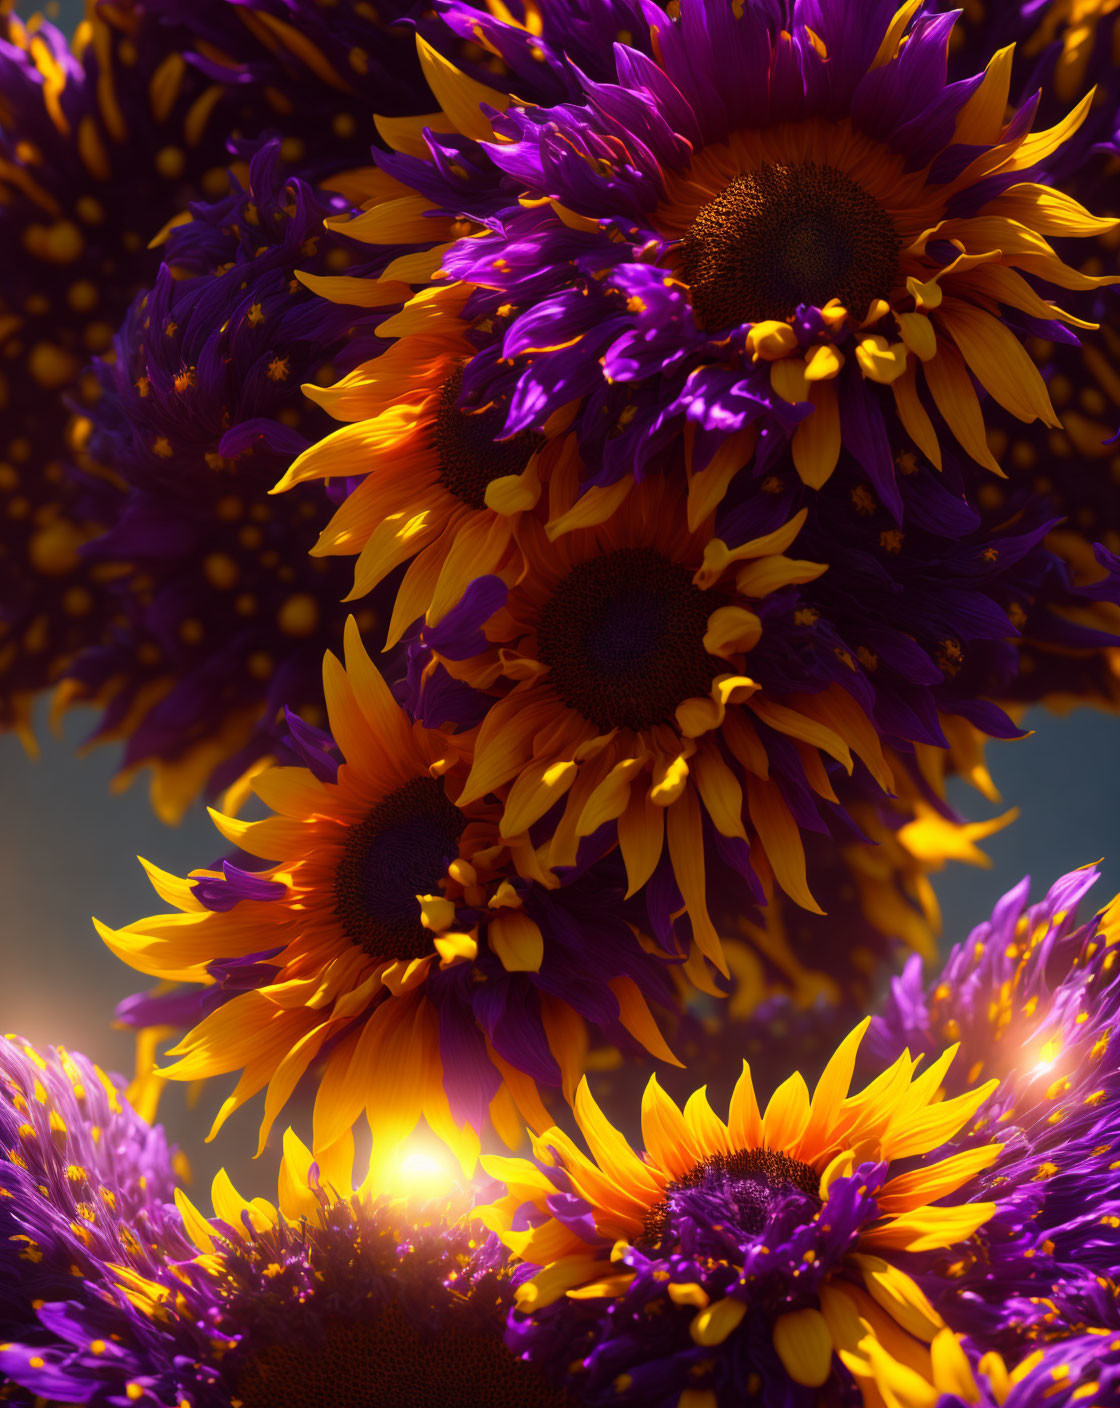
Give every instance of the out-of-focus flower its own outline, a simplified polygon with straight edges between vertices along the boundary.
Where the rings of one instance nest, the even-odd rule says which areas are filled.
[[[985,406],[988,444],[1009,478],[979,485],[976,498],[989,517],[1008,516],[1034,501],[1062,520],[1047,539],[1065,573],[1076,586],[1080,600],[1065,599],[1052,614],[1039,618],[1028,610],[1020,622],[1019,671],[1008,683],[1006,699],[1066,709],[1085,702],[1115,708],[1120,701],[1120,653],[1105,640],[1120,627],[1120,611],[1106,583],[1120,553],[1120,460],[1115,439],[1120,420],[1120,385],[1114,369],[1120,356],[1120,299],[1113,288],[1100,290],[1084,313],[1101,327],[1081,343],[1062,335],[1033,336],[1025,345],[1043,375],[1062,426],[1026,425],[992,402]],[[1037,97],[1043,117],[1055,121],[1074,95],[1094,87],[1094,101],[1082,130],[1048,160],[1045,180],[1065,193],[1110,215],[1120,214],[1120,66],[1120,7],[1112,0],[1057,0],[1047,4],[1023,3],[966,6],[952,67],[960,75],[1003,45],[1018,42],[1011,87],[1012,99]],[[1063,251],[1081,280],[1115,272],[1120,235],[1114,228]]]
[[[338,86],[332,64],[319,54],[316,37],[273,13],[288,7],[264,4],[260,17],[232,0],[191,7],[132,0],[90,0],[70,48],[59,30],[38,18],[25,25],[4,4],[0,20],[0,527],[0,727],[17,727],[30,744],[29,711],[35,692],[53,683],[78,648],[102,637],[118,606],[110,563],[82,558],[80,546],[119,513],[118,480],[87,459],[85,413],[100,393],[98,378],[85,369],[91,355],[106,353],[135,295],[154,281],[160,260],[148,242],[192,201],[220,199],[228,189],[229,144],[274,132],[284,138],[285,155],[309,178],[364,165],[376,136],[371,109],[416,111],[424,105],[412,38],[393,24],[403,7],[331,7],[332,20],[348,8],[352,87]],[[237,37],[236,56],[214,40],[221,30]]]
[[[179,1058],[163,1074],[185,1080],[239,1070],[243,1074],[214,1125],[267,1085],[261,1142],[301,1076],[312,1066],[323,1067],[314,1113],[316,1151],[346,1135],[363,1110],[387,1148],[408,1134],[422,1115],[470,1166],[488,1117],[504,1136],[517,1140],[520,1115],[539,1129],[550,1123],[533,1082],[573,1089],[586,1047],[585,1023],[612,1044],[639,1044],[672,1061],[647,1003],[672,997],[663,957],[639,941],[622,898],[624,873],[610,859],[556,879],[546,874],[527,840],[506,841],[499,832],[500,802],[485,795],[463,800],[471,742],[410,721],[366,655],[352,621],[346,632],[346,669],[328,654],[324,682],[332,735],[346,761],[339,768],[320,751],[308,754],[308,768],[272,768],[255,777],[252,789],[276,814],[252,823],[212,814],[226,839],[272,864],[252,873],[230,864],[180,880],[148,867],[157,892],[183,911],[100,932],[113,951],[135,968],[163,979],[202,983],[192,1029],[171,1053]],[[166,1004],[158,997],[144,1020],[164,1021]]]
[[[95,700],[106,709],[95,737],[125,739],[122,781],[145,764],[154,770],[153,797],[158,813],[173,820],[203,787],[228,786],[276,745],[275,723],[286,706],[322,723],[322,652],[342,638],[344,575],[333,563],[306,555],[330,509],[319,488],[269,500],[266,492],[291,459],[325,428],[326,418],[301,394],[301,382],[317,380],[369,353],[368,310],[327,302],[307,290],[304,277],[343,273],[351,260],[344,241],[322,230],[323,216],[349,204],[296,178],[280,160],[280,143],[268,143],[253,156],[243,187],[234,173],[231,194],[219,202],[193,204],[187,221],[170,230],[164,249],[166,262],[153,289],[136,299],[110,355],[97,364],[102,394],[91,412],[90,454],[126,485],[106,530],[82,549],[90,563],[120,564],[112,581],[116,621],[69,669],[62,699]],[[379,643],[386,632],[373,600],[361,612],[362,627]]]
[[[502,1331],[511,1290],[500,1246],[480,1240],[456,1220],[454,1202],[440,1197],[424,1205],[387,1201],[369,1179],[352,1188],[349,1149],[330,1162],[313,1163],[310,1152],[288,1131],[276,1207],[263,1198],[243,1199],[224,1172],[213,1183],[214,1216],[208,1220],[180,1191],[176,1196],[193,1246],[142,1274],[116,1272],[138,1327],[111,1344],[91,1348],[81,1306],[59,1325],[59,1343],[37,1347],[18,1343],[0,1349],[0,1365],[21,1385],[66,1402],[148,1403],[166,1408],[227,1408],[232,1401],[249,1408],[331,1408],[352,1404],[491,1405],[495,1408],[566,1408],[567,1398],[503,1345]],[[107,1290],[113,1275],[102,1273]]]
[[[995,1212],[994,1202],[955,1199],[956,1191],[998,1154],[998,1145],[977,1148],[950,1159],[914,1164],[915,1157],[938,1149],[972,1117],[995,1083],[940,1101],[937,1091],[954,1058],[951,1049],[918,1074],[918,1062],[905,1055],[858,1093],[848,1093],[864,1022],[840,1044],[811,1097],[800,1075],[789,1077],[760,1114],[748,1068],[734,1090],[727,1124],[715,1115],[702,1089],[680,1110],[652,1080],[642,1101],[643,1154],[633,1151],[580,1084],[574,1110],[592,1157],[556,1128],[533,1140],[537,1160],[484,1158],[484,1166],[507,1186],[509,1195],[479,1213],[526,1266],[520,1274],[510,1340],[530,1356],[568,1378],[589,1403],[602,1403],[733,1405],[750,1398],[791,1404],[877,1402],[899,1374],[924,1382],[930,1403],[966,1362],[956,1337],[908,1273],[947,1249],[964,1244]]]
[[[0,1338],[21,1343],[0,1345],[0,1374],[20,1380],[16,1367],[22,1361],[38,1372],[34,1389],[49,1399],[70,1398],[55,1374],[56,1356],[68,1357],[72,1332],[80,1325],[86,1342],[80,1347],[93,1362],[131,1363],[117,1340],[131,1331],[128,1302],[115,1294],[111,1267],[127,1275],[147,1275],[190,1251],[173,1200],[180,1167],[160,1128],[151,1126],[130,1107],[119,1084],[87,1058],[60,1048],[41,1051],[17,1036],[0,1037]],[[13,1384],[0,1384],[0,1401],[21,1400]]]
[[[1027,880],[1000,900],[990,919],[954,948],[941,972],[925,983],[917,957],[895,981],[882,1016],[876,1018],[868,1046],[884,1059],[905,1048],[916,1053],[938,1051],[948,1039],[960,1044],[960,1060],[944,1082],[950,1099],[962,1088],[962,1075],[995,1077],[999,1084],[972,1127],[962,1132],[957,1147],[986,1140],[996,1131],[1003,1147],[998,1159],[974,1179],[972,1195],[998,1197],[1001,1207],[968,1254],[954,1257],[948,1274],[953,1296],[968,1308],[978,1341],[1001,1348],[1013,1363],[1035,1344],[1074,1331],[1090,1316],[1075,1310],[1073,1323],[1063,1320],[1060,1286],[1073,1275],[1107,1277],[1115,1273],[1120,1236],[1120,1191],[1116,1177],[1118,1082],[1115,1044],[1120,1012],[1120,910],[1115,902],[1088,924],[1077,925],[1077,907],[1098,876],[1091,868],[1063,877],[1038,904],[1029,905]]]

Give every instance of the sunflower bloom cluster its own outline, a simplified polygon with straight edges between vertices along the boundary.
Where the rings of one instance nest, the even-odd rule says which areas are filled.
[[[148,983],[114,1013],[138,1043],[131,1087],[83,1055],[13,1035],[0,1039],[0,1405],[180,1408],[1120,1408],[1120,994],[1117,902],[1085,921],[1092,869],[1067,875],[1033,906],[1026,880],[945,956],[937,876],[951,862],[987,866],[983,843],[1017,819],[1016,807],[975,820],[958,810],[964,782],[996,810],[999,748],[1074,707],[1120,705],[1120,2],[1106,0],[693,0],[88,0],[73,30],[0,0],[0,724],[34,753],[41,722],[85,711],[88,742],[119,748],[115,789],[145,773],[155,819],[174,824],[209,802],[214,846],[175,873],[144,859],[159,912],[93,920],[104,949]],[[156,1117],[167,1082],[193,1087],[224,1161],[205,1207]],[[280,1167],[277,1200],[238,1193],[241,1150]]]

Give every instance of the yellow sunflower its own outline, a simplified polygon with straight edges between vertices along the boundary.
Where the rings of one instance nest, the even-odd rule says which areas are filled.
[[[462,405],[462,369],[475,350],[461,315],[465,292],[458,286],[432,291],[380,325],[379,333],[396,338],[382,355],[358,367],[332,388],[305,386],[304,391],[340,421],[352,422],[299,456],[272,492],[281,492],[309,479],[363,475],[320,536],[313,555],[358,554],[351,600],[364,596],[397,567],[410,563],[398,590],[387,642],[392,646],[420,615],[437,622],[459,599],[473,578],[501,570],[514,551],[512,527],[520,513],[534,507],[555,460],[575,452],[573,440],[528,433],[500,439],[504,413],[495,405]],[[329,294],[341,280],[327,277],[306,281]]]
[[[586,1044],[585,1020],[615,1042],[633,1040],[672,1061],[643,995],[670,991],[658,959],[646,952],[616,905],[606,904],[594,876],[557,887],[523,841],[499,836],[500,803],[484,795],[459,805],[470,760],[470,736],[452,737],[410,721],[365,653],[352,619],[346,631],[346,667],[328,653],[323,671],[332,738],[345,760],[338,768],[321,750],[311,767],[272,767],[253,779],[253,791],[275,814],[254,822],[211,813],[224,838],[270,864],[251,873],[229,864],[180,879],[146,866],[156,891],[180,912],[139,920],[117,931],[95,922],[106,944],[131,967],[165,981],[204,984],[197,1007],[201,1018],[170,1053],[175,1059],[156,1075],[186,1082],[237,1071],[241,1078],[215,1119],[211,1137],[234,1110],[267,1086],[259,1146],[305,1073],[318,1071],[313,1140],[317,1151],[331,1148],[364,1112],[387,1149],[408,1135],[422,1116],[470,1167],[487,1119],[505,1138],[519,1138],[520,1117],[540,1128],[549,1123],[535,1083],[574,1086]]]
[[[923,1071],[907,1053],[858,1093],[849,1091],[865,1021],[844,1040],[829,1061],[811,1098],[801,1075],[789,1077],[761,1112],[747,1065],[734,1090],[726,1123],[714,1113],[702,1088],[680,1110],[652,1079],[642,1101],[643,1152],[637,1152],[603,1114],[583,1082],[574,1109],[591,1157],[558,1128],[534,1139],[535,1160],[487,1157],[483,1165],[509,1192],[478,1214],[532,1273],[519,1283],[516,1305],[526,1318],[521,1341],[528,1349],[572,1320],[586,1334],[584,1363],[608,1362],[623,1397],[634,1375],[655,1379],[668,1402],[678,1387],[688,1408],[715,1408],[715,1404],[776,1393],[780,1385],[857,1384],[868,1407],[897,1402],[892,1387],[921,1387],[929,1404],[968,1366],[957,1339],[912,1275],[930,1262],[922,1256],[964,1243],[994,1214],[995,1203],[948,1201],[1000,1152],[998,1143],[919,1163],[969,1122],[997,1082],[942,1100],[938,1090],[956,1052],[952,1047]]]
[[[615,825],[632,895],[646,885],[666,851],[701,953],[723,968],[718,936],[709,915],[705,878],[709,831],[749,847],[754,873],[769,872],[798,903],[820,912],[807,886],[803,842],[765,739],[790,739],[811,786],[820,796],[835,800],[824,758],[852,772],[855,752],[886,791],[892,780],[874,729],[860,704],[834,680],[850,673],[827,645],[820,652],[817,693],[772,694],[763,686],[770,643],[761,614],[778,588],[819,577],[825,566],[787,556],[805,517],[803,510],[782,527],[732,549],[713,536],[710,517],[690,527],[681,490],[657,477],[634,487],[606,523],[556,534],[576,496],[575,481],[558,474],[549,483],[548,519],[525,514],[515,529],[522,567],[505,604],[485,625],[487,650],[472,656],[446,641],[436,656],[451,675],[497,695],[480,727],[463,796],[470,801],[509,784],[499,831],[510,840],[525,836],[553,807],[562,806],[544,854],[551,869],[576,864],[581,840],[608,824]]]

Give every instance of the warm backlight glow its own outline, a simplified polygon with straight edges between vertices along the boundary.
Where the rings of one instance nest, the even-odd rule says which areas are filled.
[[[1052,1068],[1061,1050],[1061,1043],[1057,1038],[1052,1038],[1043,1045],[1039,1053],[1039,1058],[1035,1064],[1032,1073],[1037,1076],[1047,1072]]]
[[[407,1141],[386,1158],[379,1186],[391,1196],[426,1201],[451,1194],[460,1187],[461,1181],[458,1168],[452,1156],[433,1138],[416,1137]]]

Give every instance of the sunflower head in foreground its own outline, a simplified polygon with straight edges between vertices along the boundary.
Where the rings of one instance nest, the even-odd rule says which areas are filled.
[[[29,1364],[40,1372],[34,1387],[48,1399],[68,1398],[66,1385],[55,1380],[42,1347],[64,1339],[70,1311],[85,1315],[86,1346],[93,1358],[116,1355],[106,1347],[114,1336],[127,1333],[131,1317],[126,1303],[95,1289],[110,1285],[109,1266],[124,1267],[137,1274],[150,1274],[167,1259],[190,1254],[172,1198],[182,1168],[159,1127],[152,1127],[129,1106],[120,1084],[84,1056],[58,1048],[39,1050],[18,1036],[0,1037],[0,1320],[4,1337],[22,1344],[0,1346],[0,1376],[10,1375],[20,1384],[17,1363]],[[16,1387],[0,1381],[0,1401],[25,1402]]]
[[[528,1267],[518,1286],[515,1340],[534,1357],[553,1361],[591,1401],[721,1408],[746,1401],[801,1403],[879,1403],[878,1389],[917,1375],[931,1393],[965,1364],[955,1336],[908,1273],[944,1249],[965,1243],[996,1209],[993,1202],[953,1200],[955,1192],[999,1153],[992,1143],[951,1159],[919,1162],[965,1125],[990,1092],[991,1084],[948,1100],[937,1098],[953,1049],[925,1067],[906,1054],[858,1093],[848,1091],[865,1022],[837,1047],[811,1097],[801,1076],[790,1076],[760,1113],[748,1067],[735,1087],[726,1124],[714,1113],[702,1088],[680,1110],[652,1080],[642,1101],[643,1154],[633,1151],[581,1083],[574,1110],[592,1157],[556,1128],[534,1140],[537,1161],[486,1157],[484,1164],[509,1193],[479,1214]]]
[[[289,1130],[285,1138],[277,1204],[242,1197],[224,1172],[213,1181],[213,1215],[208,1219],[179,1191],[176,1197],[189,1240],[140,1274],[128,1267],[101,1271],[97,1283],[105,1298],[121,1297],[130,1308],[135,1322],[109,1345],[91,1340],[88,1305],[58,1307],[54,1340],[39,1345],[14,1343],[0,1349],[0,1364],[17,1383],[58,1400],[148,1404],[168,1408],[350,1408],[396,1408],[402,1404],[464,1408],[566,1408],[569,1399],[503,1345],[503,1331],[511,1284],[501,1248],[494,1239],[480,1240],[457,1216],[454,1198],[401,1201],[379,1196],[368,1178],[356,1189],[351,1182],[352,1149],[337,1148],[332,1161],[313,1163],[311,1154]]]
[[[214,1125],[267,1085],[261,1140],[306,1071],[321,1070],[313,1133],[317,1153],[346,1134],[364,1110],[386,1146],[407,1135],[421,1116],[470,1164],[477,1152],[477,1134],[488,1118],[508,1137],[519,1137],[519,1114],[537,1129],[549,1124],[535,1085],[575,1087],[589,1025],[613,1044],[643,1046],[672,1061],[647,1003],[671,998],[665,963],[638,939],[623,901],[623,873],[610,857],[558,878],[544,871],[528,840],[502,838],[498,799],[462,796],[470,764],[470,735],[450,735],[409,718],[371,662],[352,619],[346,629],[346,667],[328,654],[323,681],[333,739],[345,760],[340,766],[319,749],[308,753],[309,767],[274,767],[256,775],[252,789],[275,814],[250,823],[212,813],[223,836],[268,865],[251,872],[230,864],[180,880],[149,868],[156,890],[182,912],[138,921],[119,932],[98,927],[110,948],[134,968],[159,978],[202,984],[194,1026],[177,1046],[167,1076],[185,1080],[240,1070],[241,1078]]]
[[[1090,235],[1110,226],[1038,179],[1043,164],[1082,124],[1089,99],[1048,131],[1032,132],[1036,101],[1008,113],[1012,50],[1000,50],[982,74],[950,83],[946,55],[956,15],[876,0],[855,19],[846,0],[766,6],[707,0],[643,9],[642,22],[620,34],[612,11],[602,11],[602,47],[613,45],[616,72],[600,81],[570,69],[558,81],[550,66],[563,61],[530,20],[487,16],[453,0],[445,11],[509,72],[500,86],[488,86],[455,66],[456,34],[420,40],[421,61],[440,113],[381,131],[397,150],[379,160],[395,187],[354,221],[353,235],[376,245],[435,247],[440,274],[470,291],[462,316],[476,332],[497,327],[498,348],[468,362],[462,381],[468,401],[509,405],[505,433],[541,432],[561,408],[571,418],[592,483],[604,484],[642,470],[687,423],[696,428],[702,468],[733,430],[790,440],[798,472],[816,488],[833,474],[842,442],[861,460],[878,491],[891,496],[896,473],[889,447],[900,439],[937,466],[957,451],[999,473],[985,440],[979,387],[1021,420],[1059,423],[1018,329],[1091,326],[1049,300],[1050,292],[1099,286],[1064,263],[1049,237]],[[451,219],[472,224],[456,239]]]

